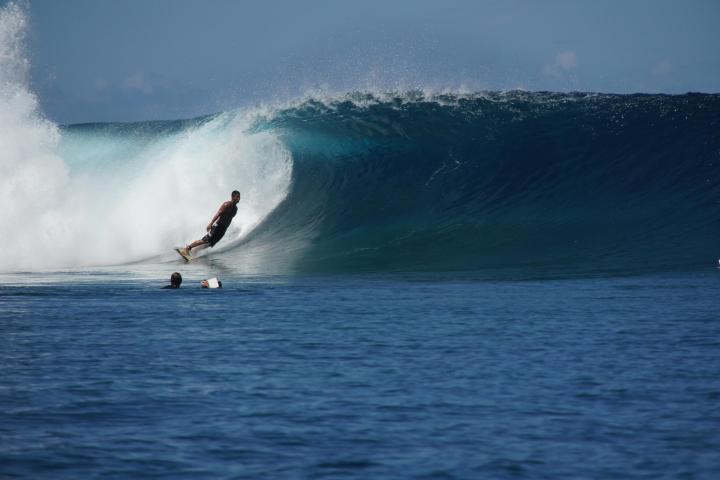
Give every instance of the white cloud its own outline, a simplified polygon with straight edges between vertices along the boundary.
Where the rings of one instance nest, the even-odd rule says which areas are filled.
[[[575,69],[577,67],[578,61],[576,53],[572,51],[566,51],[557,54],[553,62],[545,65],[543,68],[543,73],[550,76],[557,77],[561,77]]]
[[[144,77],[143,72],[138,72],[125,79],[124,84],[125,88],[132,90],[136,90],[142,93],[147,95],[153,93],[153,87]]]

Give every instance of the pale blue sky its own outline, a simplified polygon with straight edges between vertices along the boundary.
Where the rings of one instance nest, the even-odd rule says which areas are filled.
[[[29,3],[30,24],[28,44],[33,85],[49,118],[64,123],[99,121],[183,118],[251,104],[294,98],[310,90],[340,93],[350,90],[425,89],[441,90],[518,89],[532,90],[682,93],[688,91],[720,92],[720,0],[491,1],[369,0],[246,1],[234,0],[34,0]]]

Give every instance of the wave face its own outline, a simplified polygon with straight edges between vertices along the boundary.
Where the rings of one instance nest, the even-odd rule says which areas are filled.
[[[540,274],[626,273],[693,268],[714,263],[720,254],[720,191],[717,171],[720,160],[720,95],[688,94],[683,96],[568,94],[511,92],[468,95],[427,95],[420,92],[394,96],[356,94],[330,100],[310,99],[257,120],[254,131],[271,132],[283,140],[293,156],[293,183],[288,197],[234,255],[239,261],[248,250],[259,249],[269,256],[285,257],[283,268],[300,271],[382,271],[501,270]]]

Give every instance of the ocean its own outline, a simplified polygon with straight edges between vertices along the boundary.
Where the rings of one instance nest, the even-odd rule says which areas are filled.
[[[717,294],[720,271],[539,280],[489,280],[469,273],[224,276],[224,289],[200,289],[197,281],[207,275],[187,265],[183,286],[176,290],[160,290],[161,279],[150,275],[138,277],[135,268],[3,276],[0,288],[0,469],[2,478],[229,478],[504,478],[513,479],[606,478],[716,478],[720,469],[720,327]]]
[[[19,49],[0,50],[0,344],[0,479],[155,478],[325,478],[512,479],[643,478],[714,479],[720,477],[720,269],[720,94],[681,95],[530,92],[354,91],[234,109],[198,118],[162,121],[57,125],[45,118],[27,79],[27,62]],[[172,250],[202,236],[209,219],[235,188],[243,193],[237,216],[222,242],[187,264]],[[162,289],[176,270],[185,278],[179,290]],[[223,289],[200,289],[200,281],[214,276],[223,281]],[[19,16],[13,29],[25,28]]]

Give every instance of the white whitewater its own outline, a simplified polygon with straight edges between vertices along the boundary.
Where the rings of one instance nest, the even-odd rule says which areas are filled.
[[[203,235],[204,228],[222,201],[229,199],[231,190],[239,189],[243,195],[238,214],[220,246],[225,250],[253,230],[287,195],[292,173],[292,161],[289,151],[270,133],[248,134],[251,114],[242,112],[226,113],[176,133],[139,138],[135,136],[62,129],[43,117],[38,100],[29,87],[29,64],[23,47],[28,20],[23,9],[12,3],[0,10],[0,206],[0,237],[3,243],[3,253],[0,257],[0,271],[46,270],[59,268],[123,264],[169,253],[174,245],[182,245]]]

